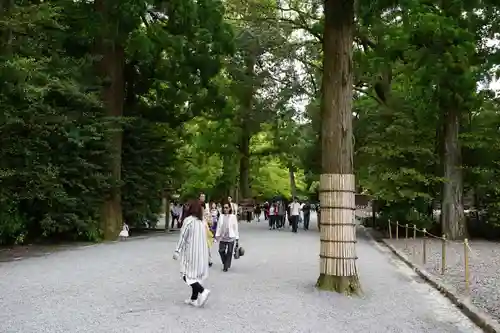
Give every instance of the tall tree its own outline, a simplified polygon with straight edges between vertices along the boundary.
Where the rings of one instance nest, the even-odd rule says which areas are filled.
[[[102,96],[106,116],[116,119],[114,127],[108,138],[111,160],[110,173],[113,184],[104,201],[101,214],[101,227],[105,239],[115,239],[122,224],[121,181],[122,130],[117,120],[123,116],[124,94],[125,85],[124,76],[125,55],[122,25],[121,9],[115,1],[99,0],[94,2],[96,15],[100,18],[100,22],[102,34],[98,38],[96,53],[99,57],[98,68],[98,74],[103,79]]]
[[[352,92],[352,52],[354,20],[354,0],[325,0],[324,5],[325,23],[323,41],[323,70],[322,93],[322,173],[320,179],[321,220],[320,275],[317,282],[317,288],[335,291],[342,293],[351,294],[359,292],[360,288],[356,264],[356,253],[355,249],[356,235],[354,216],[355,204],[355,180],[353,166]]]

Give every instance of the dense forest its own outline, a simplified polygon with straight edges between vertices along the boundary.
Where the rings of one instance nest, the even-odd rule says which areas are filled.
[[[321,0],[173,0],[169,1],[105,0],[86,1],[54,0],[50,2],[1,0],[0,97],[2,108],[0,127],[0,245],[55,239],[95,241],[116,238],[124,220],[133,227],[155,220],[162,209],[162,198],[177,194],[188,198],[203,190],[209,197],[268,198],[278,194],[316,198],[322,155],[339,153],[334,151],[321,151],[323,38],[324,18]],[[360,0],[355,13],[353,84],[354,167],[359,190],[374,199],[380,220],[395,219],[429,228],[441,228],[450,238],[461,239],[469,232],[482,235],[498,233],[500,210],[500,132],[499,98],[489,87],[495,79],[500,54],[497,47],[500,12],[495,1],[442,0],[374,1]],[[440,224],[432,218],[436,207],[442,211]]]

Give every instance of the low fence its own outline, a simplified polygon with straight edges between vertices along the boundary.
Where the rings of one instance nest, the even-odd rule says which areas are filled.
[[[440,265],[439,270],[441,275],[445,275],[447,271],[447,250],[450,244],[460,244],[464,255],[460,255],[463,267],[463,281],[465,284],[465,288],[466,296],[470,296],[470,288],[471,280],[469,263],[472,254],[474,253],[470,247],[468,239],[464,239],[463,241],[452,241],[447,239],[445,235],[439,236],[434,235],[428,232],[425,228],[421,229],[417,228],[416,225],[411,225],[407,224],[403,225],[396,222],[388,221],[388,233],[390,239],[400,240],[404,240],[405,252],[409,253],[415,263],[420,262],[424,267],[427,263],[428,255],[428,247],[429,239],[439,240],[441,244],[440,255]],[[422,240],[419,245],[418,240]]]

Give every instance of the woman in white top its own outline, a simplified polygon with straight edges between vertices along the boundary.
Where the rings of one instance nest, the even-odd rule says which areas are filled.
[[[231,266],[231,264],[233,254],[238,248],[239,234],[238,221],[236,215],[232,213],[232,211],[229,203],[225,203],[223,206],[223,214],[220,218],[218,222],[216,233],[215,237],[219,243],[219,252],[223,266],[223,271],[226,273]]]

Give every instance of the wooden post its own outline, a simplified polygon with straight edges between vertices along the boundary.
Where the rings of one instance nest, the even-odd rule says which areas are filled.
[[[396,222],[396,240],[400,239],[399,238],[399,222]]]
[[[469,262],[468,245],[468,241],[466,238],[464,241],[464,260],[465,282],[465,286],[467,295],[471,294],[470,293],[470,289],[469,268]]]
[[[388,220],[388,224],[389,238],[392,239],[392,232],[390,220]]]
[[[422,259],[424,266],[426,263],[426,228],[424,228],[423,231],[423,248]]]
[[[416,239],[417,229],[416,225],[414,223],[413,228],[413,237],[414,241]]]
[[[372,228],[375,229],[376,229],[376,213],[375,200],[372,200]]]
[[[443,234],[442,239],[442,257],[441,274],[443,275],[445,274],[446,266],[446,235]]]
[[[405,224],[405,247],[407,250],[408,246],[408,224]]]

